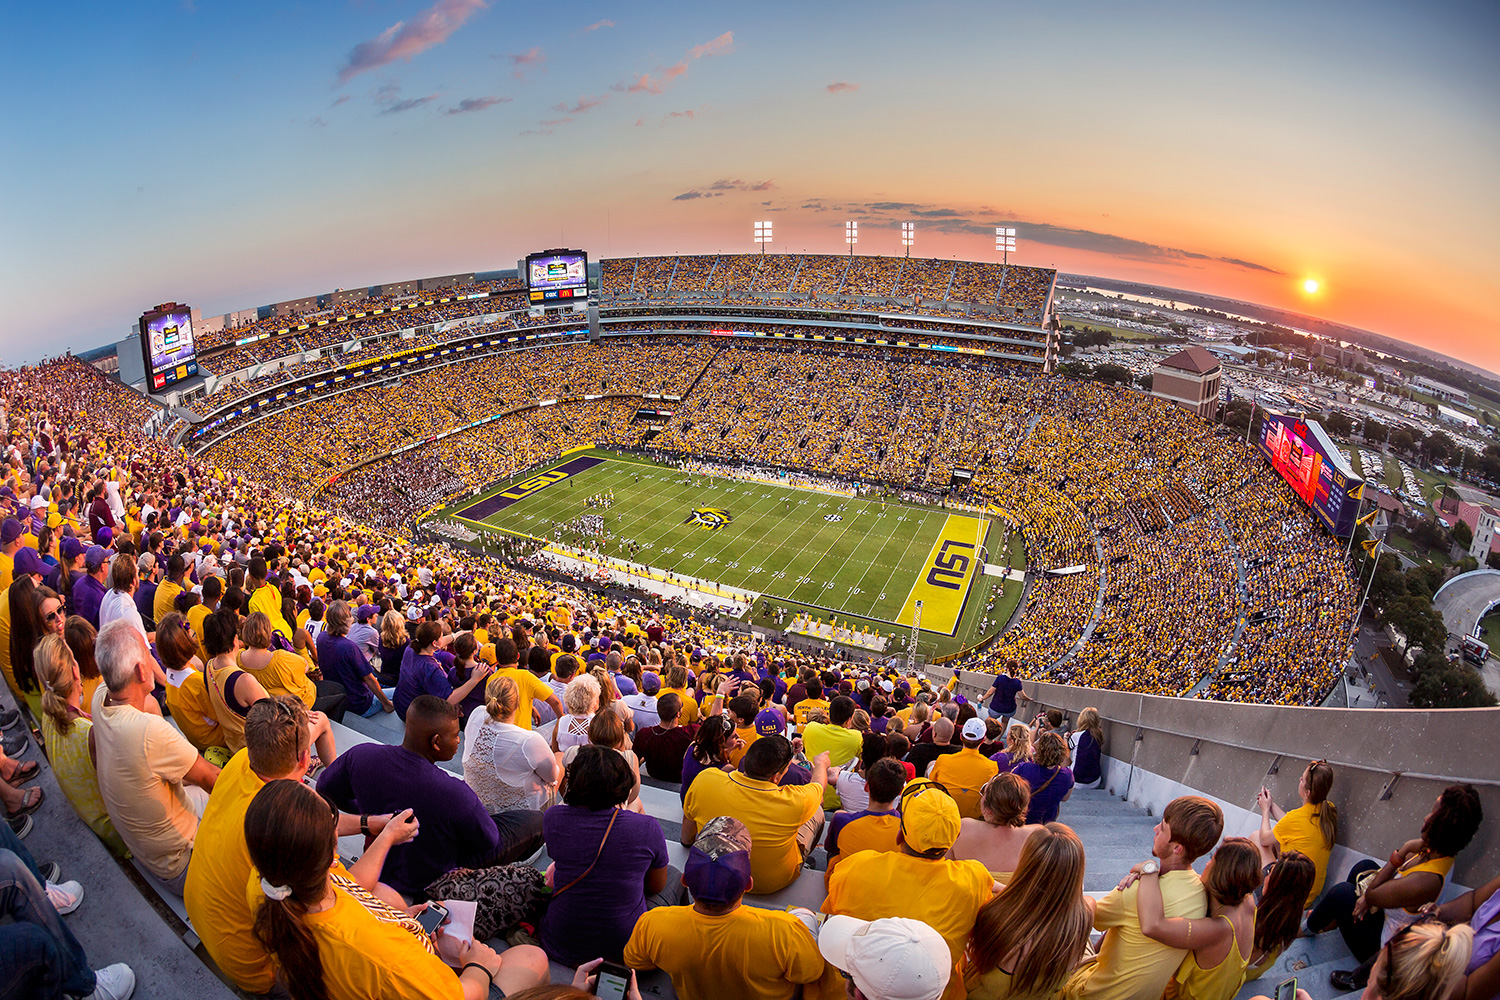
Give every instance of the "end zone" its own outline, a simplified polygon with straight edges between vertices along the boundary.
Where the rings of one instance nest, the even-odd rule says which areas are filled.
[[[951,636],[956,634],[977,571],[983,564],[979,556],[989,524],[987,520],[950,513],[936,540],[895,623],[909,627],[913,624],[916,601],[923,601],[921,630]]]

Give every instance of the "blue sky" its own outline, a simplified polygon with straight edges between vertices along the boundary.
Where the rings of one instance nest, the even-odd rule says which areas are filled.
[[[989,227],[1004,220],[1021,229],[1021,262],[1134,278],[1268,302],[1359,325],[1500,369],[1499,309],[1500,141],[1500,15],[1494,5],[977,3],[521,5],[476,0],[238,5],[198,3],[11,7],[0,43],[0,79],[11,99],[0,157],[0,358],[12,363],[120,337],[144,307],[173,298],[215,313],[347,285],[509,265],[528,250],[568,243],[602,255],[749,250],[752,221],[774,220],[779,250],[841,250],[844,220],[861,219],[861,252],[899,252],[899,222],[918,222],[917,253],[990,259]],[[1323,282],[1315,298],[1299,291],[1307,276]]]

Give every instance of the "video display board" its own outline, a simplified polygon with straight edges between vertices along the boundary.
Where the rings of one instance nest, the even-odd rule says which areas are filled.
[[[1311,508],[1329,531],[1338,536],[1353,531],[1364,483],[1347,465],[1331,440],[1316,421],[1302,421],[1289,416],[1266,412],[1262,421],[1258,442],[1260,449],[1280,475]]]
[[[166,303],[148,311],[141,316],[139,322],[140,338],[147,383],[150,392],[159,392],[178,382],[198,374],[190,307],[176,303]]]
[[[588,259],[586,251],[568,250],[552,250],[528,255],[525,260],[525,273],[530,299],[532,303],[586,298],[588,293]]]

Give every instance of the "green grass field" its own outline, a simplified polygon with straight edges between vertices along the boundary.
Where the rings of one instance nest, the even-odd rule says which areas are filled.
[[[763,594],[776,608],[809,609],[825,621],[833,615],[888,635],[909,633],[914,600],[923,599],[924,652],[948,653],[998,628],[979,628],[987,603],[996,603],[991,618],[1003,625],[1019,598],[1022,584],[982,575],[982,563],[971,555],[986,543],[999,547],[1004,525],[988,519],[867,497],[847,497],[792,487],[695,476],[630,455],[593,450],[560,458],[546,469],[449,505],[441,514],[459,522],[555,540],[557,527],[586,514],[602,514],[610,540],[589,548],[678,575]],[[993,562],[1024,566],[1024,547],[1017,536],[988,557]],[[615,501],[607,508],[586,506],[587,497],[611,491]],[[727,519],[694,511],[725,510]],[[578,470],[580,458],[599,462]],[[640,546],[635,556],[628,553],[629,541]],[[750,614],[761,622],[759,601]]]

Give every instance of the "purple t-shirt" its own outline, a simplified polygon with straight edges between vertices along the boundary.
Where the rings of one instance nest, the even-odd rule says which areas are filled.
[[[1044,768],[1031,761],[1025,761],[1015,766],[1011,772],[1027,781],[1032,793],[1026,819],[1027,824],[1051,823],[1057,820],[1061,801],[1074,786],[1073,772],[1065,766],[1054,769]]]
[[[325,676],[340,683],[347,693],[347,710],[363,715],[375,699],[363,679],[373,673],[373,668],[357,645],[346,637],[334,635],[326,629],[317,637],[316,644],[319,665]]]
[[[1007,716],[1014,715],[1017,709],[1015,700],[1015,696],[1022,691],[1023,685],[1021,680],[1002,674],[997,676],[992,684],[993,694],[990,704],[990,711]]]
[[[418,655],[412,647],[408,646],[402,662],[397,685],[392,699],[398,716],[404,721],[407,708],[413,699],[424,694],[430,694],[446,699],[454,690],[445,667],[452,665],[451,654],[440,652],[436,656]],[[448,657],[446,665],[442,662],[441,657]]]
[[[621,809],[605,840],[605,832],[616,809],[589,810],[563,804],[551,807],[543,816],[543,830],[548,853],[554,863],[554,893],[539,930],[542,946],[552,960],[572,968],[598,957],[621,963],[623,948],[646,907],[644,888],[646,873],[669,865],[663,829],[653,817]],[[555,892],[584,877],[561,894]]]

